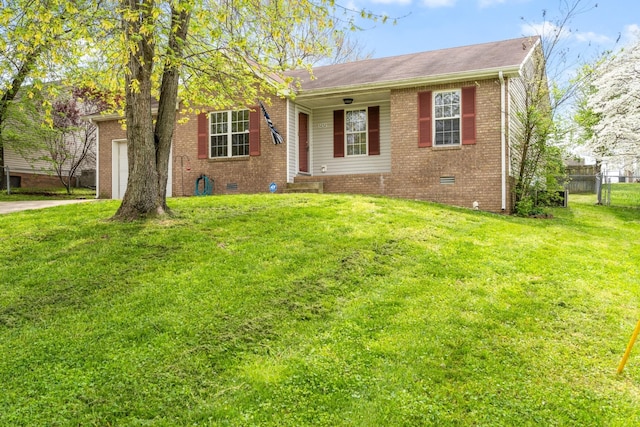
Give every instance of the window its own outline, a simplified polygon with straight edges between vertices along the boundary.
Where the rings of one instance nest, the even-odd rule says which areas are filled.
[[[214,158],[219,157],[249,156],[249,110],[241,110],[239,111],[231,111],[215,112],[210,114],[210,157]]]
[[[460,145],[460,112],[461,100],[460,91],[456,91],[436,92],[434,96],[435,138],[435,146]]]
[[[359,110],[346,111],[346,139],[347,155],[367,155],[367,110],[363,109]]]

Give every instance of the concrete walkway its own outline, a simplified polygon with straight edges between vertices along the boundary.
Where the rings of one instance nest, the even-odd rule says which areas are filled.
[[[79,199],[75,200],[50,200],[28,201],[0,202],[0,214],[4,214],[33,209],[39,209],[56,206],[79,203],[93,201],[97,199]]]

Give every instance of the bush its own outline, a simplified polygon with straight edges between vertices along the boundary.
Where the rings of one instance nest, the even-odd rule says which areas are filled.
[[[526,197],[516,203],[515,207],[515,211],[516,215],[524,217],[544,215],[546,214],[541,204],[536,202],[532,197]]]

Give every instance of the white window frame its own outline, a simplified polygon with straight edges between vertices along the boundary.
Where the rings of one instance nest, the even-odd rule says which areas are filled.
[[[209,135],[208,144],[209,157],[214,159],[218,158],[241,157],[248,157],[250,148],[249,145],[249,127],[250,113],[248,109],[243,110],[235,110],[217,111],[209,113],[208,122]],[[233,154],[233,149],[234,135],[245,135],[246,141],[246,154]],[[212,144],[214,137],[224,137],[226,140],[226,155],[214,155]],[[233,113],[242,113],[246,114],[246,120],[241,120],[246,123],[246,129],[239,132],[233,132]],[[213,115],[226,116],[224,124],[226,128],[224,132],[214,133],[213,124]]]
[[[345,155],[350,157],[359,156],[367,156],[369,143],[368,142],[368,108],[357,108],[355,109],[345,110],[345,116],[344,120],[345,126]],[[364,120],[365,128],[364,130],[350,131],[348,129],[348,118],[349,113],[353,113],[356,112],[364,112]],[[364,153],[349,154],[349,135],[358,135],[360,134],[364,134]],[[363,142],[361,142],[357,145],[359,145]]]
[[[433,147],[454,147],[461,146],[462,140],[462,100],[461,89],[450,89],[448,90],[434,91],[432,100],[433,112]],[[457,138],[458,142],[450,143],[438,143],[438,123],[446,120],[457,120]],[[436,99],[438,95],[447,94],[447,93],[456,94],[458,98],[457,109],[457,115],[452,109],[449,115],[445,115],[447,107],[454,107],[455,104],[450,103],[447,105],[442,105],[440,106],[436,105]],[[442,108],[441,116],[438,117],[440,108]],[[440,131],[441,133],[446,132],[450,133],[453,131]]]

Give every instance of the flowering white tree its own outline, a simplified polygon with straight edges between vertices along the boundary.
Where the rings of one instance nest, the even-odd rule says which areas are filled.
[[[593,119],[587,130],[590,137],[586,142],[586,146],[593,154],[596,159],[608,163],[618,164],[627,169],[640,159],[640,39],[635,44],[621,51],[603,64],[596,70],[591,89],[586,101],[586,108],[592,115]]]

